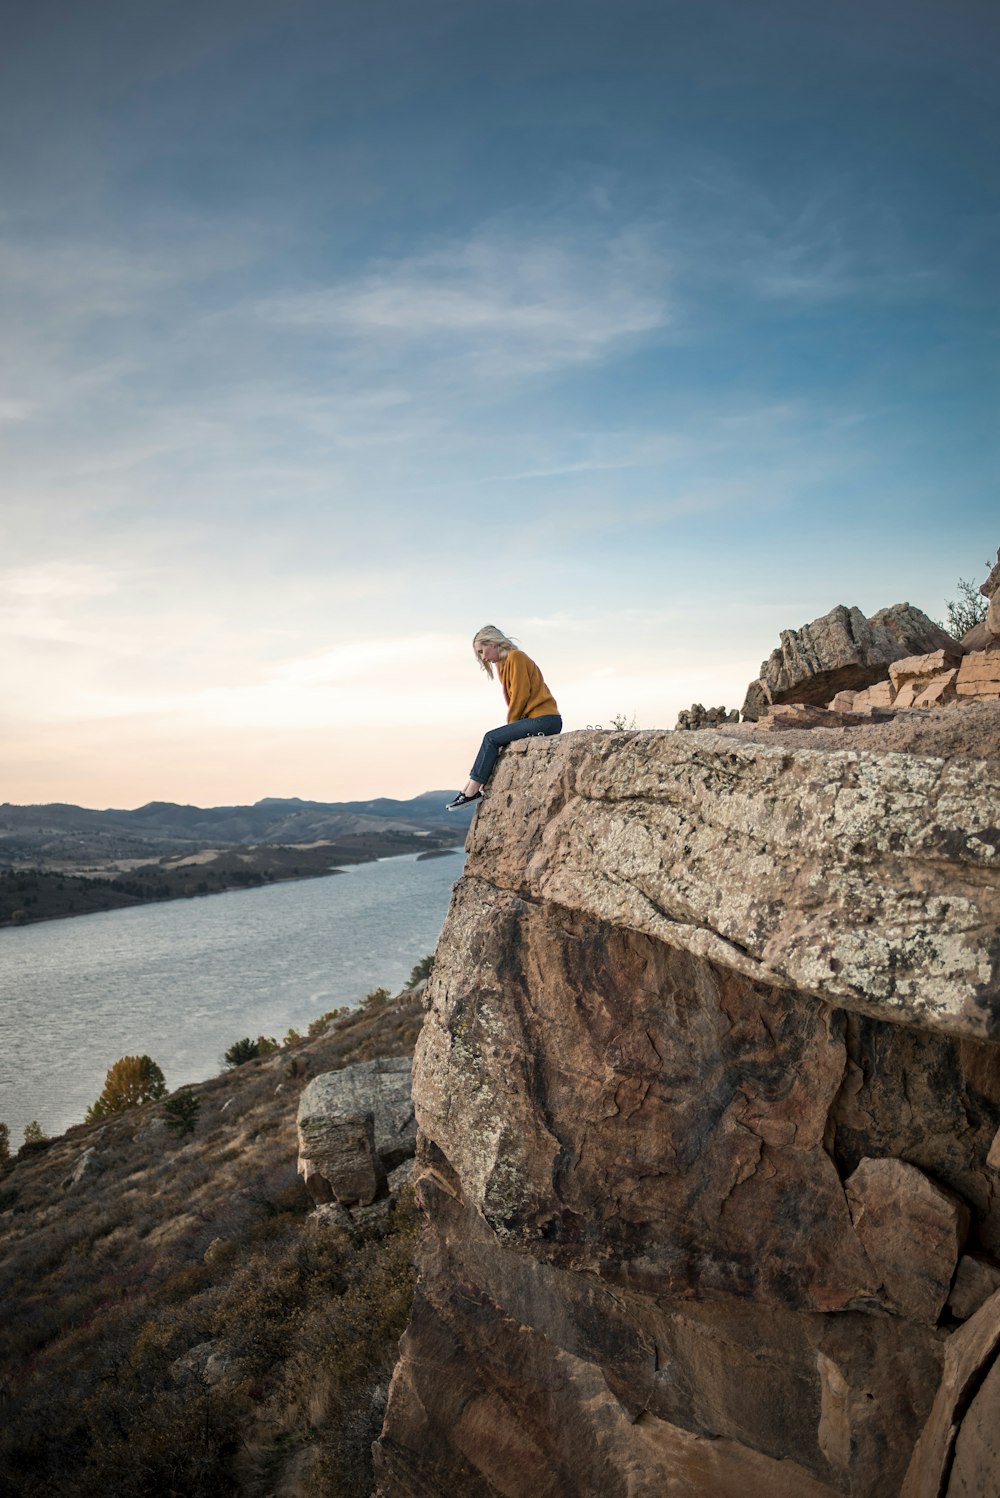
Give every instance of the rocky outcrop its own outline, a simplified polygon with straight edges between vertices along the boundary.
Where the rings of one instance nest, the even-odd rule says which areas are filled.
[[[723,706],[706,709],[701,703],[694,703],[690,709],[683,710],[677,715],[676,730],[693,730],[717,726],[724,723],[738,723],[741,715],[737,709],[728,710]]]
[[[936,1430],[952,1430],[954,1402],[939,1416],[935,1402],[963,1308],[977,1321],[976,1293],[946,1305],[964,1258],[1000,1270],[1000,1198],[991,1154],[1000,1124],[1000,764],[988,761],[806,749],[706,732],[571,735],[507,750],[470,833],[468,861],[441,938],[414,1070],[420,1136],[415,1183],[427,1215],[417,1295],[376,1457],[382,1498],[590,1498],[888,1497],[899,1493],[926,1421],[926,1466],[940,1459]],[[979,1452],[988,1429],[981,1421],[965,1446]]]
[[[842,690],[862,691],[885,678],[891,663],[906,658],[941,652],[950,665],[957,664],[965,648],[916,608],[906,603],[892,606],[866,619],[859,609],[840,606],[800,629],[781,632],[781,644],[761,666],[759,679],[750,684],[742,710],[745,719],[756,720],[771,703],[803,703],[824,706]]]
[[[1000,1008],[996,1013],[1000,906],[999,819],[1000,761],[796,750],[706,733],[641,732],[617,735],[571,734],[547,755],[532,755],[530,785],[520,777],[516,797],[503,777],[491,794],[492,813],[479,817],[470,835],[467,877],[540,903],[560,905],[708,959],[755,981],[796,988],[832,1003],[981,1038],[1000,1039]]]
[[[365,1208],[387,1194],[389,1173],[415,1153],[416,1127],[411,1096],[411,1062],[407,1057],[376,1059],[317,1076],[303,1091],[298,1108],[299,1172],[316,1204],[338,1203],[342,1207]]]
[[[988,608],[984,623],[987,633],[995,639],[1000,638],[1000,549],[998,549],[997,561],[985,582],[981,585],[980,590],[981,595],[988,599]]]
[[[778,709],[801,714],[826,708],[840,714],[874,715],[887,710],[927,709],[950,704],[1000,700],[1000,550],[997,563],[979,591],[990,600],[987,615],[958,641],[909,604],[895,605],[865,620],[858,610],[839,607],[800,630],[782,632],[781,645],[761,666],[761,676],[749,685],[742,710],[744,720],[774,726]],[[819,726],[819,720],[804,720],[800,726]],[[702,723],[681,723],[677,726],[710,726]]]

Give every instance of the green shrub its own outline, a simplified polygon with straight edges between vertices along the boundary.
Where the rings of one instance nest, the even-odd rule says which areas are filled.
[[[168,1099],[164,1106],[167,1127],[180,1137],[193,1133],[201,1104],[199,1099],[188,1089],[184,1089]]]
[[[380,986],[365,996],[361,1003],[361,1008],[367,1012],[384,1007],[391,997],[390,989]]]
[[[44,1142],[47,1138],[37,1120],[33,1120],[24,1126],[23,1138],[26,1145],[34,1145]]]
[[[258,1042],[246,1037],[234,1043],[225,1053],[224,1058],[226,1066],[232,1068],[242,1065],[258,1057],[260,1053]]]
[[[0,1164],[8,1162],[10,1158],[10,1145],[9,1128],[6,1123],[0,1123]]]
[[[430,977],[434,966],[434,954],[432,953],[422,958],[413,968],[406,984],[407,988],[412,989],[419,983]]]
[[[957,585],[958,598],[946,601],[947,621],[938,621],[939,626],[947,631],[954,638],[959,639],[984,619],[989,607],[988,601],[979,591],[978,587],[971,581],[959,578]],[[984,564],[988,571],[992,565],[988,559]]]

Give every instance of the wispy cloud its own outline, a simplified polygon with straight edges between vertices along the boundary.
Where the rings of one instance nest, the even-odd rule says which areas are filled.
[[[946,285],[946,270],[911,243],[892,204],[874,196],[862,172],[854,179],[841,175],[815,175],[802,187],[738,170],[733,161],[718,157],[700,157],[693,165],[685,188],[679,190],[685,263],[694,278],[724,279],[732,286],[740,286],[761,303],[821,304],[847,300],[895,299],[924,294],[930,284]]]
[[[479,234],[421,255],[376,265],[357,278],[262,302],[257,311],[266,322],[320,336],[361,341],[393,358],[428,352],[438,359],[459,357],[495,378],[508,379],[601,360],[626,342],[666,327],[670,317],[665,264],[642,231],[623,232],[574,244],[566,231],[549,238],[530,233],[520,236],[507,229]]]

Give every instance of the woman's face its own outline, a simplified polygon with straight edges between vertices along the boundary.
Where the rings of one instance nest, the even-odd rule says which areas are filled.
[[[495,643],[490,643],[482,642],[477,648],[477,653],[481,661],[494,665],[498,664],[500,659],[499,648]]]

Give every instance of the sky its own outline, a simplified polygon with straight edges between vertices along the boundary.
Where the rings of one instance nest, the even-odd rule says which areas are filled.
[[[157,798],[211,806],[285,795],[336,801],[460,786],[484,730],[506,718],[499,687],[476,668],[471,635],[495,623],[538,660],[570,730],[622,719],[667,728],[692,701],[734,707],[780,636],[844,602],[868,613],[905,600],[941,619],[959,577],[982,581],[1000,543],[998,251],[1000,247],[1000,10],[979,0],[571,0],[39,0],[7,11],[0,73],[0,800],[128,807]]]

